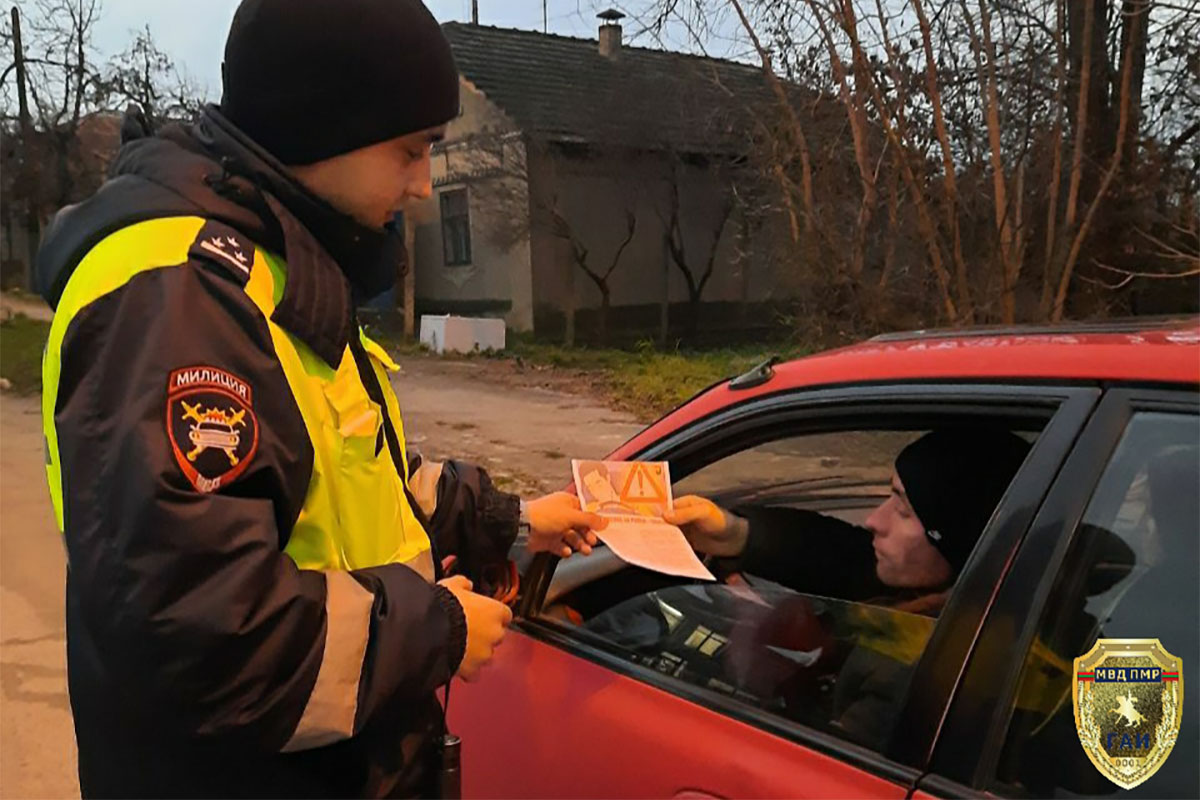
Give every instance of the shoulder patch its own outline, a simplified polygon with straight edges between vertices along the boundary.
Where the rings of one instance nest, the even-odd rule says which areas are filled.
[[[255,248],[253,242],[243,234],[224,224],[209,220],[201,229],[189,250],[189,257],[198,259],[219,265],[243,286],[248,282],[254,258]]]
[[[167,432],[176,462],[193,487],[203,493],[213,492],[237,479],[251,462],[256,454],[259,437],[258,423],[252,407],[252,391],[249,383],[225,370],[210,366],[192,366],[170,372],[167,388],[166,417]]]

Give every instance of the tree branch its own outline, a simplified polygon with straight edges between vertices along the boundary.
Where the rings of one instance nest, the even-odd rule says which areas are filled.
[[[791,104],[784,87],[772,68],[771,56],[763,46],[748,18],[739,0],[729,0],[736,12],[760,59],[763,75],[791,125],[799,147],[802,167],[801,180],[801,194],[804,211],[804,220],[806,229],[811,223],[815,206],[812,179],[812,171],[809,148],[803,125]],[[792,201],[790,193],[785,185],[784,200],[790,205]],[[797,242],[798,238],[794,230],[793,240]]]
[[[632,212],[627,209],[626,214],[627,231],[625,237],[616,250],[609,266],[603,277],[606,283],[617,266],[624,251],[633,238],[636,230],[636,217]]]
[[[1061,320],[1064,312],[1067,293],[1073,271],[1084,241],[1088,234],[1098,208],[1107,193],[1108,189],[1120,166],[1125,148],[1119,145],[1123,141],[1128,128],[1131,115],[1129,89],[1132,73],[1132,59],[1127,52],[1122,59],[1121,95],[1117,141],[1112,160],[1076,234],[1066,261],[1056,294],[1052,321],[1057,322]],[[1136,27],[1142,15],[1133,17],[1134,30],[1130,37],[1130,48],[1136,39]]]

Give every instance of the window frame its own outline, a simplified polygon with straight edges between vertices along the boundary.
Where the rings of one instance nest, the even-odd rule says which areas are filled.
[[[1200,396],[1194,387],[1165,388],[1132,386],[1108,388],[1052,485],[983,624],[978,645],[966,665],[962,690],[956,693],[930,766],[932,774],[922,781],[922,789],[937,794],[964,796],[995,796],[988,789],[997,768],[1027,652],[1040,625],[1049,596],[1096,489],[1135,414],[1154,411],[1200,415]],[[988,658],[992,653],[1006,653],[1006,658]]]
[[[720,410],[642,449],[636,459],[672,461],[673,477],[680,478],[727,455],[765,441],[853,425],[877,418],[882,428],[897,417],[934,420],[946,414],[1045,419],[1045,425],[1027,461],[994,514],[977,550],[988,555],[971,558],[943,615],[958,619],[955,625],[937,625],[914,675],[896,726],[898,734],[882,754],[633,663],[575,636],[566,628],[536,617],[558,560],[546,554],[537,557],[527,573],[517,628],[527,635],[607,667],[650,686],[690,700],[727,717],[759,727],[794,742],[860,766],[888,780],[916,785],[931,752],[963,662],[974,639],[947,633],[959,630],[977,632],[985,606],[977,598],[992,596],[1002,576],[991,555],[994,551],[1011,552],[1028,526],[1050,482],[1097,401],[1100,389],[1082,386],[913,382],[897,384],[864,384],[794,391],[766,396]]]
[[[439,220],[442,238],[443,264],[447,267],[470,267],[473,263],[473,254],[470,205],[470,193],[468,185],[441,188],[438,193],[439,211]],[[451,253],[448,221],[464,219],[466,234],[466,260],[451,260]],[[462,214],[448,217],[446,213],[447,198],[457,193],[461,193],[464,199],[464,209]]]

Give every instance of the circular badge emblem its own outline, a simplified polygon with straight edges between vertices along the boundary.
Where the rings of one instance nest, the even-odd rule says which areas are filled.
[[[173,371],[168,381],[166,422],[168,434],[176,461],[193,487],[204,493],[212,492],[232,482],[246,469],[257,451],[259,431],[252,405],[252,391],[247,382],[225,370],[209,366],[195,366]]]

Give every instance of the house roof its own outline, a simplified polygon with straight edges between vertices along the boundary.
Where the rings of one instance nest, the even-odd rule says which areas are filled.
[[[601,55],[596,40],[452,22],[442,25],[462,76],[511,117],[523,131],[551,140],[626,146],[642,149],[669,149],[692,153],[745,152],[752,129],[750,119],[772,98],[758,67],[687,54],[622,45],[615,59]]]

